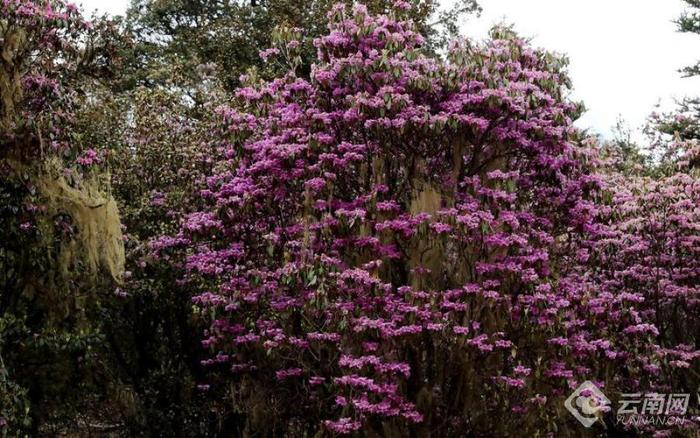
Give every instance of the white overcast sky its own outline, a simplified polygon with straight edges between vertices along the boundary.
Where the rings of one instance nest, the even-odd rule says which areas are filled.
[[[700,78],[682,78],[677,70],[700,59],[700,36],[677,33],[672,22],[684,8],[681,0],[478,0],[484,9],[481,17],[466,20],[462,27],[465,35],[483,39],[492,25],[499,22],[513,23],[518,32],[532,39],[535,45],[569,55],[571,61],[570,70],[574,86],[574,97],[584,101],[588,111],[576,124],[607,136],[620,114],[633,129],[638,129],[658,102],[662,109],[673,108],[673,98],[700,95]],[[98,10],[112,14],[124,14],[129,0],[81,0],[86,11]]]

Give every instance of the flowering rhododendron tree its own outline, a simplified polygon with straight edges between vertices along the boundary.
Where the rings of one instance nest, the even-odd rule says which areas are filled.
[[[0,4],[0,228],[3,234],[0,238],[0,436],[35,436],[60,430],[66,417],[73,418],[77,410],[87,411],[90,398],[106,388],[101,377],[106,357],[97,358],[100,347],[97,289],[109,290],[113,280],[120,277],[124,254],[116,205],[109,193],[100,164],[102,157],[76,128],[78,112],[90,102],[86,96],[99,88],[115,65],[112,56],[116,41],[113,25],[107,21],[89,22],[83,18],[76,5],[57,0],[3,0]]]
[[[205,363],[229,381],[229,397],[257,428],[377,433],[506,434],[522,431],[553,432],[562,428],[563,399],[584,379],[599,377],[601,387],[615,382],[611,376],[630,362],[636,371],[653,375],[653,327],[635,319],[629,300],[598,288],[598,277],[582,278],[581,268],[609,231],[595,203],[602,179],[589,173],[590,151],[576,145],[572,121],[578,114],[577,105],[566,99],[568,83],[562,59],[531,47],[508,29],[496,28],[487,43],[457,42],[451,48],[446,62],[421,55],[422,38],[401,18],[369,15],[361,5],[350,12],[339,6],[330,13],[330,33],[316,41],[319,56],[308,81],[291,73],[270,82],[239,90],[236,105],[220,109],[225,125],[224,160],[200,194],[211,206],[188,217],[178,237],[160,240],[155,248],[186,243],[193,249],[186,262],[190,281],[202,288],[193,301],[212,321],[203,343],[214,355]],[[623,326],[624,335],[601,324],[612,320]],[[639,348],[637,357],[627,347]]]
[[[696,144],[673,142],[665,149],[665,158],[650,169],[657,177],[646,176],[642,172],[622,174],[601,168],[607,195],[598,209],[600,222],[597,237],[577,251],[579,275],[571,274],[577,279],[580,301],[588,310],[588,321],[578,321],[582,328],[602,334],[606,339],[605,352],[607,369],[600,377],[610,386],[617,386],[620,392],[694,393],[700,383],[698,368],[698,342],[700,307],[700,174],[697,167],[698,149]],[[676,431],[687,429],[688,434],[697,433],[698,423],[696,418],[675,427]],[[643,427],[647,432],[654,431],[661,436],[672,433],[673,426]]]

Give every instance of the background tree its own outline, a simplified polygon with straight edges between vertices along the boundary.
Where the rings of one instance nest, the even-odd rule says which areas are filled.
[[[696,0],[683,0],[686,5],[687,5],[688,9],[682,13],[680,17],[676,21],[676,23],[680,32],[689,33],[700,34],[700,1]],[[682,71],[686,76],[694,76],[700,74],[700,63],[683,68]]]
[[[131,83],[181,86],[197,102],[203,98],[187,90],[199,81],[201,67],[214,69],[227,90],[232,91],[241,84],[239,77],[253,67],[260,71],[279,71],[273,63],[259,58],[259,51],[272,46],[274,29],[280,27],[301,29],[306,43],[300,53],[302,71],[308,72],[315,50],[310,42],[326,32],[326,15],[335,0],[318,0],[301,2],[284,0],[216,0],[168,0],[164,1],[134,0],[127,14],[127,23],[139,43],[131,73]],[[437,0],[411,0],[410,18],[414,20],[417,29],[427,40],[427,48],[434,51],[444,48],[448,38],[458,34],[458,21],[467,14],[477,13],[481,10],[475,0],[458,0],[451,8],[443,9]],[[385,13],[391,9],[392,0],[369,0],[366,5],[374,13]]]
[[[203,174],[207,173],[219,156],[210,130],[214,113],[212,106],[194,107],[183,103],[180,93],[140,87],[118,95],[113,105],[107,108],[109,116],[102,119],[105,127],[113,127],[113,120],[121,120],[122,111],[128,107],[128,124],[122,132],[111,131],[112,140],[121,147],[111,149],[112,188],[122,215],[127,259],[125,280],[120,290],[119,305],[110,307],[103,316],[110,346],[120,360],[114,369],[131,397],[131,406],[125,418],[129,432],[135,435],[204,436],[217,430],[217,418],[213,416],[210,403],[196,387],[205,379],[200,361],[204,358],[200,340],[203,326],[192,312],[191,292],[180,283],[181,273],[178,265],[171,265],[171,260],[155,260],[148,245],[155,238],[176,232],[184,214],[198,206],[197,198],[191,196]],[[216,105],[216,94],[209,93],[209,104]]]
[[[650,117],[648,126],[645,131],[652,139],[652,145],[663,150],[667,149],[666,145],[671,141],[678,141],[682,143],[687,141],[700,140],[700,98],[693,96],[683,98],[678,103],[678,107],[672,111],[665,113],[654,112]],[[688,8],[676,21],[679,32],[700,34],[700,0],[684,0]],[[685,67],[680,71],[684,76],[689,77],[700,75],[700,62],[694,65]]]

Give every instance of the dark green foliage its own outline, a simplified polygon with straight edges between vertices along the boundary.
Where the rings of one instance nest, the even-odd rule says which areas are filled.
[[[301,29],[307,43],[302,51],[302,71],[308,72],[315,50],[311,41],[326,31],[326,13],[337,0],[317,0],[301,2],[293,0],[167,0],[163,1],[133,0],[126,19],[137,43],[131,68],[131,84],[159,85],[178,87],[196,102],[201,102],[203,97],[191,89],[200,81],[203,68],[213,68],[227,90],[234,90],[240,83],[239,77],[252,67],[262,71],[276,68],[265,63],[258,55],[259,51],[271,46],[273,30],[280,26]],[[444,47],[449,37],[458,34],[458,20],[466,14],[477,13],[481,10],[475,0],[458,0],[450,9],[442,9],[439,0],[415,1],[410,13],[419,30],[428,40],[428,49],[436,51]],[[388,13],[393,0],[370,0],[365,3],[372,13]]]

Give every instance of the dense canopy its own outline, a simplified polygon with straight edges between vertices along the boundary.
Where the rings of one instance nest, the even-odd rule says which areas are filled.
[[[459,15],[479,10],[471,0],[442,15],[436,2],[402,1],[347,5],[314,2],[308,12],[286,2],[230,2],[134,1],[126,19],[82,18],[76,6],[57,0],[7,0],[2,3],[0,81],[0,227],[0,433],[5,436],[113,433],[125,436],[582,436],[586,433],[691,436],[698,433],[697,406],[664,413],[684,420],[672,424],[632,422],[616,410],[628,394],[695,394],[700,383],[700,311],[700,148],[693,133],[698,119],[686,105],[675,114],[652,114],[647,129],[651,146],[643,149],[623,139],[603,142],[574,127],[583,105],[571,100],[565,58],[535,47],[506,26],[495,27],[485,41],[452,38]],[[568,411],[567,398],[587,380],[609,397],[607,403],[584,390],[590,424],[582,426]]]

